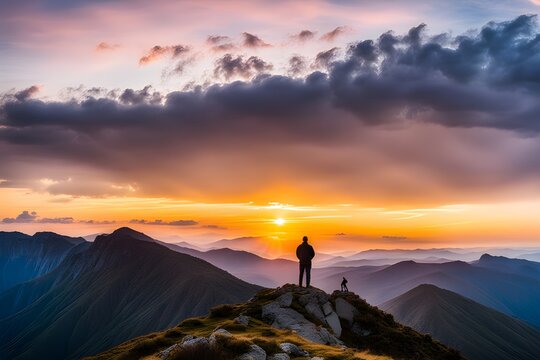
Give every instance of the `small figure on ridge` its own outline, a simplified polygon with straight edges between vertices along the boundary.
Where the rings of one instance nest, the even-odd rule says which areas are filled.
[[[341,291],[343,292],[347,292],[349,291],[347,285],[348,282],[346,278],[344,276],[343,279],[341,283]]]

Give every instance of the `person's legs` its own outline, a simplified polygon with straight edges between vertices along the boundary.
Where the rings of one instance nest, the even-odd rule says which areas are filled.
[[[311,264],[305,266],[306,270],[306,287],[309,287],[310,285],[310,276],[311,268]]]
[[[299,266],[299,286],[302,287],[303,277],[304,270],[304,266],[305,265],[301,264]]]

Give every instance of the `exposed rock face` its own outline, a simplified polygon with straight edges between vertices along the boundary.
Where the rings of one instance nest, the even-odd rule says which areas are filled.
[[[244,354],[239,357],[238,356],[238,360],[266,360],[266,353],[262,348],[257,345],[251,345],[251,350],[247,353]]]
[[[347,321],[350,325],[352,325],[354,320],[354,316],[358,314],[359,313],[357,309],[352,305],[342,298],[337,298],[335,301],[336,308],[336,312],[339,317],[340,318]]]
[[[304,357],[309,356],[309,353],[296,345],[291,343],[280,343],[280,348],[286,353],[294,357],[298,357],[300,356]]]
[[[235,323],[247,326],[249,323],[249,317],[244,315],[237,316],[234,320]]]
[[[288,354],[284,353],[277,353],[270,357],[269,356],[269,360],[290,360],[290,356]]]
[[[275,300],[267,304],[262,307],[262,317],[274,327],[281,329],[289,329],[294,331],[306,339],[317,343],[326,344],[342,344],[338,338],[341,334],[341,325],[338,317],[329,301],[329,295],[320,290],[313,288],[302,288],[302,294],[298,298],[298,302],[304,307],[305,311],[324,325],[320,327],[308,320],[298,311],[290,307],[293,302],[293,293],[283,288],[284,293]],[[333,333],[331,334],[324,326],[329,326]],[[324,313],[323,307],[327,314]]]

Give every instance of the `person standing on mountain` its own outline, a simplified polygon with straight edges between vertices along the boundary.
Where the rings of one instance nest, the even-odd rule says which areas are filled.
[[[300,270],[299,277],[299,286],[302,287],[303,277],[305,271],[306,274],[306,287],[310,286],[311,262],[315,255],[314,250],[312,246],[308,244],[308,237],[304,235],[302,244],[299,245],[296,250],[296,255],[300,262],[299,269]]]

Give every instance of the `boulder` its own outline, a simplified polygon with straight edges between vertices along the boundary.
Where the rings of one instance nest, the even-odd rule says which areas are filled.
[[[322,309],[325,316],[328,315],[334,311],[330,302],[327,302],[323,304]]]
[[[266,353],[262,348],[257,345],[251,345],[251,347],[250,351],[238,357],[238,360],[266,360]]]
[[[247,326],[248,324],[249,326],[249,317],[244,315],[237,316],[234,320],[235,323]]]
[[[309,353],[296,345],[291,343],[282,343],[279,345],[282,350],[289,355],[295,357],[304,357],[309,356]]]
[[[299,299],[300,304],[304,306],[309,303],[314,303],[319,305],[323,305],[324,303],[328,302],[330,298],[328,294],[319,290],[312,289],[308,289],[308,293],[305,294],[300,296]]]
[[[341,335],[342,330],[340,321],[338,316],[334,311],[327,316],[326,317],[326,322],[331,328],[334,334],[338,337],[342,336]]]
[[[342,345],[343,343],[342,341],[337,338],[332,334],[325,328],[321,328],[319,331],[319,335],[322,339],[324,344],[333,345]]]
[[[182,341],[181,346],[183,348],[187,348],[192,346],[201,345],[209,345],[209,341],[207,338],[203,337],[197,337],[190,339],[183,341],[185,340]]]
[[[363,328],[357,323],[354,323],[351,328],[351,332],[352,332],[357,335],[362,336],[367,336],[371,334],[371,331]]]
[[[172,345],[158,353],[158,356],[162,359],[168,359],[169,355],[175,350],[180,348],[182,346],[178,343],[173,345]]]
[[[277,353],[267,359],[270,360],[290,360],[290,358],[288,354],[284,353]]]
[[[209,342],[212,344],[214,344],[216,340],[216,336],[224,336],[229,337],[233,335],[228,331],[220,328],[220,329],[215,330],[209,337]]]
[[[359,312],[353,305],[352,305],[342,298],[337,298],[335,302],[336,308],[336,312],[339,318],[346,320],[349,324],[352,324],[354,320],[354,316],[360,313]]]
[[[305,305],[305,308],[308,313],[313,316],[319,320],[324,324],[326,323],[325,316],[319,305],[315,303],[309,303]]]
[[[277,298],[276,300],[282,308],[283,307],[290,307],[292,303],[293,297],[293,296],[292,292],[287,292]]]

